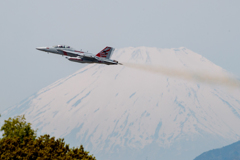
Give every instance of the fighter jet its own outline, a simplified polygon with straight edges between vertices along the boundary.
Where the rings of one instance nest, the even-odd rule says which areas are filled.
[[[81,63],[97,63],[109,65],[122,65],[122,64],[115,60],[112,60],[110,59],[115,49],[111,47],[106,47],[101,51],[95,55],[91,53],[80,51],[74,49],[69,46],[65,45],[55,45],[57,46],[49,47],[38,47],[35,49],[42,51],[50,53],[52,53],[64,56],[70,61]]]

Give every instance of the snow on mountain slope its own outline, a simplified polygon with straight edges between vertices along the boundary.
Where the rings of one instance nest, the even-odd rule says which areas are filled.
[[[191,82],[174,77],[169,77],[144,71],[134,69],[123,66],[97,65],[89,65],[73,74],[54,83],[41,90],[18,105],[13,107],[2,114],[4,119],[10,116],[24,114],[34,127],[39,129],[39,134],[47,133],[57,137],[65,137],[67,143],[74,145],[84,144],[84,146],[100,159],[177,159],[192,159],[204,151],[236,141],[240,138],[240,93],[238,89],[231,92],[220,86],[212,86],[200,83]],[[116,50],[112,58],[122,62],[148,64],[159,65],[170,68],[185,69],[189,69],[195,71],[206,71],[213,74],[223,74],[227,73],[221,67],[217,66],[205,58],[190,50],[182,47],[177,49],[163,49],[143,47],[130,47]]]

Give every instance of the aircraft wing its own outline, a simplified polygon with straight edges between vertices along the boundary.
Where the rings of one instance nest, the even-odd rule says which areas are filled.
[[[63,52],[64,54],[64,55],[72,57],[77,57],[78,56],[83,57],[84,56],[84,52],[79,51],[75,52],[77,51],[71,51],[63,49],[57,49]]]
[[[80,51],[71,51],[63,49],[58,49],[63,52],[65,56],[76,57],[84,58],[89,59],[93,59],[106,62],[111,64],[113,63],[117,63],[112,60],[105,58],[98,57],[93,55],[94,54],[88,53],[87,53]]]
[[[85,53],[81,51],[72,51],[61,49],[60,49],[64,54],[64,55],[72,57],[84,57],[90,59],[96,59],[96,57],[90,53]]]

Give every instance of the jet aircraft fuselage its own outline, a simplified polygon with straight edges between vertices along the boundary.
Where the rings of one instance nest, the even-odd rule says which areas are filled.
[[[111,65],[115,65],[120,64],[122,63],[118,63],[118,61],[110,59],[114,51],[114,48],[106,46],[102,51],[95,55],[91,53],[80,51],[74,49],[69,46],[63,45],[56,45],[58,46],[48,47],[38,47],[35,49],[42,51],[50,53],[58,54],[59,55],[66,56],[67,59],[74,62],[83,63],[97,63]]]

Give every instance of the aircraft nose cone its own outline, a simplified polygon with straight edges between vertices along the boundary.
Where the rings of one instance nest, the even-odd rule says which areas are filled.
[[[46,47],[37,47],[36,49],[41,51],[45,51],[46,49]]]
[[[35,49],[39,50],[43,50],[43,47],[38,47]]]

